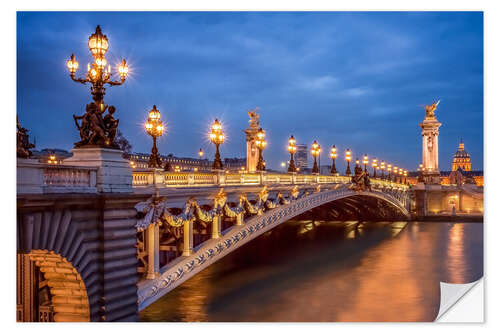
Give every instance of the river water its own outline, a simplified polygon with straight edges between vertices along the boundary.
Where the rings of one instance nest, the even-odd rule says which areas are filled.
[[[140,313],[141,321],[255,321],[259,322],[294,321],[433,321],[438,313],[440,301],[440,281],[451,283],[470,283],[483,276],[483,223],[380,222],[376,223],[289,221],[233,252],[189,280]]]

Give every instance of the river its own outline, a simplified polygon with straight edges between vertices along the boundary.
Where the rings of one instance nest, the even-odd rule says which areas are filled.
[[[268,322],[297,321],[301,322],[322,321],[433,321],[438,313],[440,301],[440,281],[451,283],[470,283],[483,276],[483,223],[366,222],[362,224],[354,222],[333,222],[289,221],[233,252],[189,280],[141,312],[141,321],[167,321]]]

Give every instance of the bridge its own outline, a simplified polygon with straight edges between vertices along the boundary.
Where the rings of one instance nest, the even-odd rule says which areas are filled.
[[[199,272],[238,248],[277,226],[302,214],[309,214],[331,220],[353,220],[364,221],[409,219],[410,191],[407,185],[383,179],[371,179],[371,189],[358,190],[350,177],[335,175],[255,172],[168,172],[156,169],[129,169],[131,184],[129,192],[105,193],[99,191],[98,173],[101,168],[64,165],[53,166],[20,159],[18,163],[18,268],[18,321],[136,321],[140,311]],[[41,295],[45,295],[46,304],[41,304]]]

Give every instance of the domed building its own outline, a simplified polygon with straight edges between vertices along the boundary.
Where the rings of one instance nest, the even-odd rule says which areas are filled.
[[[469,153],[465,150],[463,141],[461,140],[457,151],[454,155],[452,165],[452,171],[456,171],[456,170],[460,169],[463,171],[471,171],[471,159]]]

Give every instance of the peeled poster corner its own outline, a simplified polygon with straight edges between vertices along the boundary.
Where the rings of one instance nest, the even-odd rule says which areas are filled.
[[[461,323],[465,322],[476,323],[484,323],[484,283],[483,278],[478,280],[467,284],[452,284],[440,282],[441,292],[440,309],[435,321],[438,322]]]

